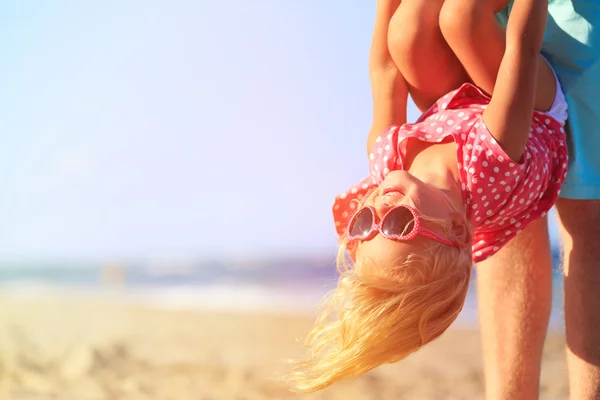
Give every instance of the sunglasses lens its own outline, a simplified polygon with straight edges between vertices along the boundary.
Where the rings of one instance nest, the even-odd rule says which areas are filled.
[[[390,212],[384,219],[382,227],[382,233],[387,236],[405,236],[411,233],[414,228],[415,224],[414,218],[412,212],[408,209],[404,207],[399,207]]]
[[[364,208],[355,215],[353,223],[350,227],[349,232],[352,237],[364,237],[368,235],[373,225],[374,221],[374,216],[372,212],[369,208]]]

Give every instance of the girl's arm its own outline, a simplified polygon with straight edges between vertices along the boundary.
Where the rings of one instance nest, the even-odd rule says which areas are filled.
[[[547,15],[548,0],[515,0],[508,22],[506,34],[506,49],[498,73],[491,100],[489,105],[483,114],[483,119],[488,129],[504,150],[514,161],[520,161],[527,141],[532,120],[536,93],[536,87],[539,55],[541,50]]]
[[[369,73],[372,90],[373,106],[373,122],[367,140],[367,152],[368,154],[377,137],[388,127],[395,124],[404,124],[406,120],[406,111],[408,95],[408,89],[403,77],[391,57],[388,46],[388,29],[391,18],[400,4],[400,0],[377,0],[374,30],[369,59]]]

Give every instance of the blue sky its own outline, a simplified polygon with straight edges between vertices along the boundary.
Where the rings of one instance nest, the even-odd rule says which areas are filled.
[[[142,0],[89,2],[75,1],[34,2],[33,0],[0,2],[0,180],[3,188],[0,203],[0,260],[233,257],[330,251],[336,246],[329,209],[334,195],[367,173],[364,145],[372,114],[366,62],[375,6],[356,0],[305,1],[260,0],[252,1],[174,1]],[[416,119],[416,109],[411,106],[409,119]]]

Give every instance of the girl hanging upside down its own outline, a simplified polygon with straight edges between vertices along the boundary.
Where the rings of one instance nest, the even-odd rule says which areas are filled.
[[[323,311],[305,344],[313,351],[309,359],[299,362],[291,376],[293,388],[304,393],[319,390],[339,380],[358,376],[382,364],[399,361],[441,335],[452,324],[464,305],[473,263],[489,258],[531,222],[545,215],[557,199],[568,166],[564,126],[568,110],[558,80],[540,54],[547,13],[547,0],[515,0],[505,32],[493,15],[507,5],[505,0],[377,0],[375,25],[370,57],[370,73],[373,96],[373,125],[367,140],[369,176],[336,197],[333,207],[335,227],[340,239],[338,266],[341,273],[337,288],[327,297]],[[406,105],[409,92],[419,108],[425,111],[416,123],[406,123]]]

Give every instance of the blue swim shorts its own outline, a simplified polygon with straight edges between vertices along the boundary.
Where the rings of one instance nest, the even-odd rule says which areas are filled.
[[[575,199],[600,199],[600,2],[592,0],[549,0],[549,14],[542,52],[555,70],[564,91],[569,108],[569,118],[567,125],[569,152],[569,170],[561,192],[561,197]],[[498,20],[505,25],[512,5],[497,15]]]

